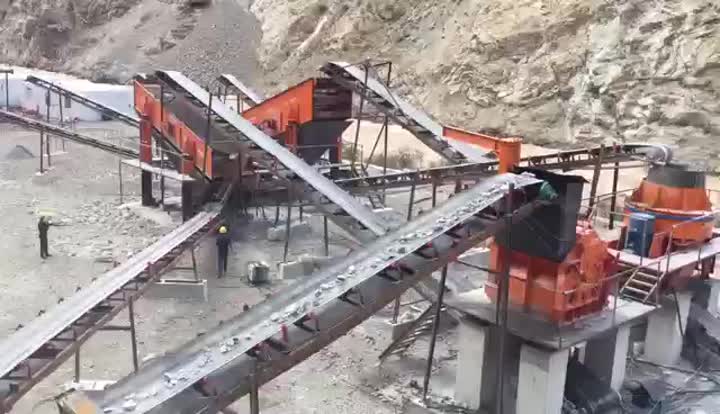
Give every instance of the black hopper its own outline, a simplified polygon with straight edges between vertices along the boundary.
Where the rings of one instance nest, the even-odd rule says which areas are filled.
[[[585,179],[579,176],[557,174],[545,170],[530,168],[520,168],[514,172],[519,173],[528,172],[545,181],[557,192],[558,197],[549,203],[536,209],[526,218],[513,224],[511,241],[509,247],[506,233],[502,232],[496,236],[496,240],[499,245],[536,257],[540,257],[557,262],[562,262],[575,245],[577,220]]]

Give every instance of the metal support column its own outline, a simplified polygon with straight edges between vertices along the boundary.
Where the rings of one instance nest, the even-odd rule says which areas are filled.
[[[435,348],[442,310],[444,293],[448,267],[447,265],[442,268],[441,278],[439,286],[439,290],[435,306],[435,312],[433,324],[432,333],[428,355],[423,387],[423,401],[426,401],[428,392],[431,375]]]
[[[63,98],[62,94],[58,91],[59,112],[60,122],[60,126],[64,128],[64,124],[63,103]],[[61,138],[62,148],[63,153],[66,149],[66,142],[65,137]]]
[[[609,221],[608,228],[612,230],[614,227],[616,203],[617,203],[617,190],[619,178],[619,164],[617,161],[614,166],[613,175],[612,192],[610,204],[610,208]]]
[[[165,179],[164,174],[160,174],[160,184],[161,200],[160,204],[164,209],[165,203],[164,205],[165,197]],[[165,167],[165,152],[161,145],[160,150],[160,165],[161,171],[164,171]],[[184,186],[184,181],[183,183],[183,188]]]
[[[416,188],[417,176],[413,176],[413,182],[411,188],[407,214],[407,221],[411,221],[413,212],[414,203]]]
[[[118,161],[118,167],[119,187],[120,203],[122,206],[123,202],[123,190],[122,169],[122,161],[120,158]]]
[[[197,263],[195,253],[195,248],[191,248],[191,252],[190,250],[191,255],[192,265],[195,281],[199,281],[199,277],[197,267]]]
[[[40,132],[40,140],[39,149],[40,161],[40,174],[44,173],[43,159],[44,157],[43,153],[44,143],[44,130],[43,128]]]
[[[136,332],[135,322],[134,315],[134,301],[131,297],[128,301],[128,310],[130,329],[132,353],[134,371],[137,372],[139,368],[137,347]]]
[[[436,207],[437,201],[437,188],[438,186],[436,181],[433,181],[432,186],[432,206],[433,208]]]
[[[6,111],[9,111],[9,74],[13,74],[15,70],[11,69],[1,69],[0,73],[4,73],[5,77],[5,94],[6,102],[5,108],[6,106]]]
[[[360,95],[360,101],[359,108],[357,116],[357,122],[353,147],[351,163],[351,172],[355,172],[355,164],[357,157],[358,146],[361,123],[365,100],[365,95],[364,93]],[[364,65],[365,74],[365,78],[363,88],[366,88],[367,86],[369,71],[367,64]],[[362,158],[359,163],[362,165]]]
[[[80,347],[78,347],[75,353],[74,362],[74,380],[76,383],[80,381]]]
[[[250,387],[249,401],[250,405],[250,414],[260,414],[259,399],[259,386],[257,380],[256,375],[252,375],[250,381],[251,386]]]
[[[292,210],[291,186],[289,186],[288,189],[287,215],[286,218],[286,234],[285,241],[283,258],[283,262],[287,262],[287,258],[289,251],[289,246],[291,234],[291,208]]]
[[[505,357],[505,346],[507,334],[507,327],[509,296],[510,272],[510,254],[509,247],[503,249],[505,258],[503,261],[503,268],[499,276],[498,285],[498,299],[496,310],[496,321],[499,329],[498,340],[498,358],[496,379],[497,383],[495,401],[496,414],[504,414],[504,401],[503,397],[504,393]],[[513,198],[514,184],[509,182],[506,200],[506,211],[504,212],[506,224],[507,238],[507,246],[511,246],[512,224]]]
[[[589,205],[588,218],[592,212],[596,202],[597,187],[598,187],[600,176],[602,169],[602,163],[604,152],[604,145],[601,145],[599,154],[597,158],[593,174],[593,179],[592,179],[590,196]]]
[[[328,224],[328,220],[327,216],[323,216],[323,221],[324,241],[324,253],[327,258],[329,255],[329,245]]]
[[[388,115],[385,115],[384,120],[384,145],[383,168],[383,175],[387,175],[387,161],[388,149],[389,119]],[[390,87],[392,68],[392,62],[388,62],[388,67],[386,83],[389,90]],[[383,204],[386,205],[386,188],[383,188]]]
[[[48,133],[45,138],[45,146],[47,158],[47,165],[49,169],[51,166],[50,139],[50,135]],[[51,97],[50,90],[46,90],[46,121],[49,125],[50,121],[50,115]],[[42,147],[41,150],[42,152]]]
[[[211,139],[212,123],[212,107],[213,95],[209,94],[208,108],[207,111],[206,132],[206,136],[204,148],[203,163],[203,175],[206,176],[206,171],[208,147],[210,143]]]

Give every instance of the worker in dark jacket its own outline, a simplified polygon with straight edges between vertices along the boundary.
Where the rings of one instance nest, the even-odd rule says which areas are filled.
[[[231,243],[230,234],[229,236],[227,227],[223,225],[219,228],[218,233],[219,233],[216,239],[217,252],[218,256],[218,277],[221,278],[225,275],[227,271],[228,259],[228,255]]]
[[[40,255],[42,259],[45,259],[51,255],[48,252],[48,231],[51,224],[46,216],[41,216],[38,223],[38,228],[40,243]]]

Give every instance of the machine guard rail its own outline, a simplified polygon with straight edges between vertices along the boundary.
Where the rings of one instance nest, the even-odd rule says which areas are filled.
[[[134,413],[178,413],[215,412],[246,393],[253,378],[257,384],[264,383],[279,375],[337,339],[401,295],[407,289],[456,258],[461,253],[502,229],[507,222],[500,217],[502,205],[511,183],[526,196],[513,199],[524,201],[514,206],[515,216],[525,216],[541,201],[537,198],[541,181],[532,177],[507,174],[493,177],[456,196],[401,228],[367,245],[365,249],[356,251],[341,262],[303,282],[299,282],[199,338],[179,348],[177,352],[162,357],[94,398],[94,402],[83,400],[84,408],[95,403],[97,413],[121,412],[123,405],[132,399]],[[194,391],[205,382],[219,393],[215,399],[209,399]],[[75,407],[66,405],[65,412],[78,413]],[[258,359],[248,356],[248,352],[262,355]]]

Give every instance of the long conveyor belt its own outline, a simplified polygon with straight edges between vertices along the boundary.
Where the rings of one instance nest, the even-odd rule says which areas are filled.
[[[88,287],[78,290],[72,297],[68,298],[0,342],[0,413],[7,413],[18,399],[75,353],[84,342],[104,325],[110,321],[132,301],[139,297],[165,271],[172,267],[182,252],[194,246],[217,225],[221,204],[216,204],[206,211],[200,213],[129,260],[95,279]]]
[[[103,140],[85,135],[60,127],[10,112],[4,110],[0,110],[0,118],[19,126],[43,132],[67,139],[78,144],[89,146],[114,154],[125,157],[138,157],[138,151],[110,143]]]
[[[239,97],[249,106],[254,106],[262,103],[265,99],[264,97],[243,83],[235,76],[231,74],[223,74],[218,77],[218,81],[227,87],[232,87],[237,92]]]
[[[66,97],[68,97],[74,101],[94,110],[106,116],[123,122],[134,127],[139,127],[139,119],[121,112],[116,109],[84,96],[74,92],[58,84],[34,75],[28,75],[26,81]]]
[[[422,142],[443,157],[452,162],[460,163],[476,157],[469,157],[462,152],[462,148],[454,148],[443,136],[444,129],[442,125],[435,121],[428,115],[394,94],[381,81],[371,74],[367,73],[362,67],[344,62],[329,62],[320,69],[339,84],[362,96],[377,108],[386,114],[394,121],[413,134]]]
[[[220,101],[216,100],[212,102],[212,112],[215,119],[214,123],[225,125],[225,130],[247,151],[259,150],[263,152],[256,161],[261,167],[273,172],[273,174],[300,188],[304,197],[311,200],[342,228],[357,236],[364,234],[367,240],[386,233],[389,226],[368,208],[305,162]],[[157,71],[157,78],[171,89],[182,94],[198,113],[206,113],[211,99],[208,92],[179,72],[169,71]]]
[[[398,297],[411,286],[456,258],[459,254],[500,230],[506,222],[499,217],[511,182],[523,195],[513,207],[516,217],[529,213],[538,202],[540,181],[530,176],[506,174],[487,179],[464,193],[460,193],[435,209],[355,252],[337,264],[276,294],[272,297],[202,336],[180,347],[174,352],[152,362],[138,372],[88,400],[80,393],[65,398],[65,412],[78,413],[81,406],[90,414],[124,412],[181,414],[203,412],[215,412],[246,393],[252,374],[261,385],[291,368],[340,337]],[[204,383],[210,384],[217,396],[212,400],[195,391]]]
[[[438,185],[452,184],[458,181],[483,179],[498,174],[499,166],[498,162],[484,162],[480,163],[465,163],[414,170],[398,171],[382,174],[338,179],[334,181],[338,186],[355,195],[387,189],[396,188],[405,188],[415,185],[420,186],[434,183]],[[520,159],[519,167],[528,167],[539,168],[552,171],[569,171],[594,166],[600,161],[604,164],[624,163],[638,161],[668,162],[671,158],[671,154],[663,145],[637,144],[624,144],[619,146],[596,147],[562,151]],[[287,190],[283,188],[272,189],[269,193],[279,195]]]

